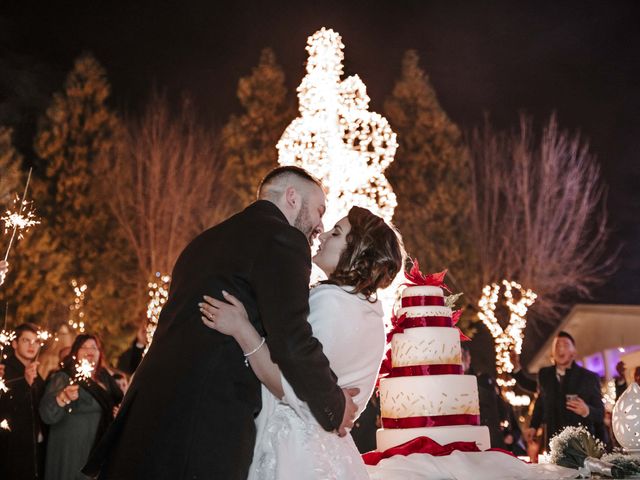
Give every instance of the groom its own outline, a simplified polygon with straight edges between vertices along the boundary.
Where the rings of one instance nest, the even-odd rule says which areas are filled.
[[[200,234],[182,252],[175,265],[168,299],[162,311],[151,347],[135,374],[117,417],[94,451],[84,472],[102,479],[124,480],[246,479],[252,458],[255,436],[254,417],[261,408],[260,382],[245,364],[243,352],[233,339],[202,325],[198,304],[208,292],[228,291],[243,303],[255,327],[265,336],[272,356],[300,399],[305,400],[323,429],[344,435],[353,422],[357,408],[347,391],[341,390],[318,341],[314,337],[307,321],[310,272],[310,243],[322,229],[321,219],[325,209],[325,195],[321,183],[303,169],[289,166],[275,169],[266,176],[259,189],[259,200],[226,221]]]

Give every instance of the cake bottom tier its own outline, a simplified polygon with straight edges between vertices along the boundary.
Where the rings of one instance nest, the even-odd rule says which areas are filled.
[[[378,429],[376,433],[377,450],[382,452],[388,449],[402,444],[420,436],[424,436],[428,437],[442,445],[459,441],[471,442],[476,442],[480,450],[485,450],[491,448],[489,431],[487,426],[475,426],[461,425],[459,426],[423,427],[419,428],[397,429]]]

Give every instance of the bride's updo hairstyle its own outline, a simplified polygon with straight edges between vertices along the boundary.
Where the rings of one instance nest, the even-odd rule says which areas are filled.
[[[347,216],[350,226],[350,230],[346,238],[346,246],[339,259],[335,269],[324,283],[354,287],[353,294],[360,293],[371,299],[375,298],[374,295],[378,289],[384,289],[390,285],[404,264],[404,250],[399,233],[382,219],[366,209],[357,206],[351,208]]]

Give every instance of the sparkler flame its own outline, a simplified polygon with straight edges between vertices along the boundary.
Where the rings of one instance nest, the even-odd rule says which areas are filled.
[[[9,388],[6,385],[4,378],[0,377],[0,391],[1,393],[5,393],[8,392]]]
[[[37,338],[42,342],[45,342],[51,339],[53,335],[48,331],[46,330],[39,330],[37,334]]]
[[[76,372],[73,379],[77,382],[85,381],[91,378],[95,368],[94,364],[86,359],[83,359],[75,364],[75,368]]]
[[[0,421],[0,428],[8,431],[12,431],[11,430],[9,426],[8,422],[6,419],[2,419],[4,420]]]
[[[4,216],[0,218],[4,223],[4,230],[6,234],[9,230],[16,229],[18,232],[18,239],[23,238],[23,233],[28,231],[29,228],[40,223],[35,214],[33,207],[32,202],[28,201],[21,201],[17,196],[13,203],[18,207],[21,205],[21,209],[16,207],[16,211],[7,210]]]
[[[2,349],[10,344],[16,338],[15,336],[15,332],[6,330],[2,330],[1,332],[0,330],[0,349]]]

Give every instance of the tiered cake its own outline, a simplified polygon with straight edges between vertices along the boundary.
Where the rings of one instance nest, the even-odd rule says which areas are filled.
[[[444,273],[427,277],[418,272],[417,262],[408,278],[421,284],[407,286],[402,293],[402,305],[394,322],[394,327],[391,333],[390,366],[387,362],[386,377],[381,378],[379,387],[382,423],[383,428],[377,431],[377,447],[380,452],[421,436],[429,437],[442,445],[458,441],[474,441],[481,450],[491,448],[488,427],[479,426],[479,402],[476,376],[464,375],[461,363],[460,332],[455,326],[452,309],[445,305],[444,290],[440,287]]]

